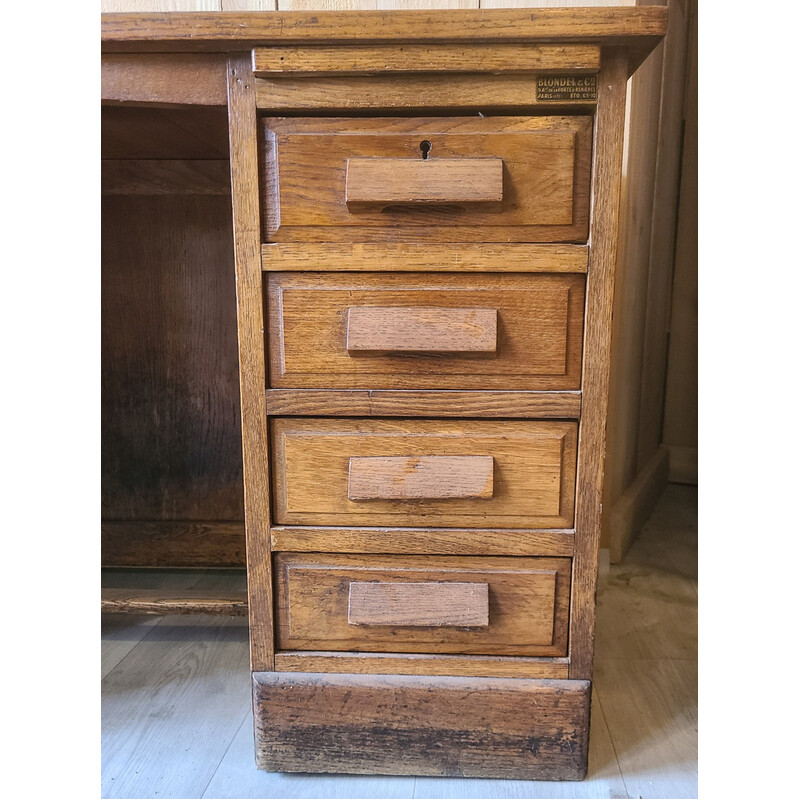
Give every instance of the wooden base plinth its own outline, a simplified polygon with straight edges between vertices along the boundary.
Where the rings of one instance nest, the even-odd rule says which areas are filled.
[[[270,771],[508,778],[512,779],[579,780],[586,776],[591,683],[584,680],[521,679],[349,674],[255,672],[253,680],[257,767]]]

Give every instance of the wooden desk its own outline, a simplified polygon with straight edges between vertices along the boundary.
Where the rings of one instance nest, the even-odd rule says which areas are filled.
[[[185,231],[172,255],[187,279],[205,264],[221,280],[230,258],[207,256],[223,239],[219,123],[227,109],[242,431],[242,453],[257,763],[266,769],[573,779],[585,775],[613,288],[626,79],[666,31],[665,8],[639,8],[422,12],[106,15],[103,22],[105,102],[119,104],[115,142],[136,165],[115,163],[105,187],[112,197],[147,196],[138,213],[159,225],[165,211],[149,198],[191,186]],[[184,329],[206,349],[176,348],[163,371],[165,394],[177,373],[205,376],[183,418],[230,443],[231,394],[208,392],[229,364],[230,339],[210,333],[179,282],[177,314],[191,310]],[[234,536],[233,459],[204,461],[206,452],[189,431],[182,444],[199,450],[181,480],[199,495],[200,523],[187,517],[178,529],[207,528],[216,471],[226,474],[224,533]],[[125,285],[138,276],[136,254],[147,225],[127,242],[111,236],[112,263],[124,266],[111,309],[124,314]],[[134,137],[122,114],[133,104],[162,112],[137,111],[148,138]],[[109,456],[122,489],[131,454],[117,450],[113,439]],[[180,163],[160,164],[176,142],[174,127],[181,129]],[[198,196],[216,209],[212,227],[194,205]],[[126,402],[110,371],[117,411]],[[144,345],[144,354],[161,353],[158,337]],[[141,308],[141,330],[151,332],[146,303]]]

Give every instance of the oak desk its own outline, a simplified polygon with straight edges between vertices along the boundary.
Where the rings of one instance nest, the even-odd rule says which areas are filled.
[[[664,7],[536,10],[229,14],[104,15],[104,101],[111,104],[226,110],[233,227],[251,654],[258,766],[274,770],[580,779],[586,772],[601,493],[626,79],[667,30]],[[184,182],[200,194],[224,194],[219,168],[201,160],[178,168],[149,164],[144,181],[149,186]],[[115,166],[108,183],[136,193],[135,165]]]

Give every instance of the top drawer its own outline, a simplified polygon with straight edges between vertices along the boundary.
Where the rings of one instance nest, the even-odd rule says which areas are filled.
[[[591,116],[540,117],[519,117],[318,119],[314,118],[281,118],[263,120],[265,209],[265,230],[269,241],[362,241],[379,240],[557,242],[587,239],[591,144]]]

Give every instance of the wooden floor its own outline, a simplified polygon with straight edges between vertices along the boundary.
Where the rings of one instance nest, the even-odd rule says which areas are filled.
[[[104,614],[102,628],[102,797],[110,798],[498,798],[697,798],[697,489],[692,487],[670,485],[624,563],[601,571],[589,775],[582,783],[563,783],[470,779],[269,774],[254,767],[246,619],[203,616],[138,617]],[[113,570],[104,574],[104,585],[212,589],[242,588],[244,574],[228,571],[193,571],[146,573]]]

